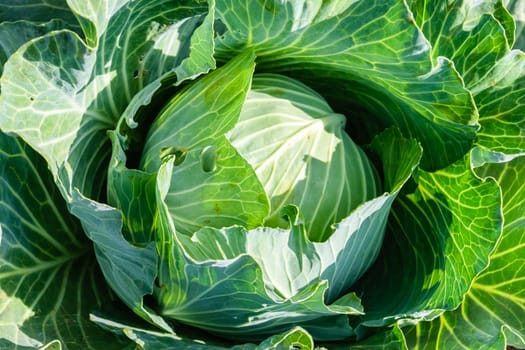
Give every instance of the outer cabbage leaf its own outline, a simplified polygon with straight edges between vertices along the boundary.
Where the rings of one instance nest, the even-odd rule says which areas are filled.
[[[519,49],[525,52],[525,1],[521,0],[504,0],[503,2],[513,16],[516,23],[516,39],[515,43],[514,48]]]
[[[110,314],[104,314],[98,313],[92,316],[92,320],[103,327],[115,332],[126,336],[137,344],[141,349],[148,350],[155,350],[166,349],[181,350],[185,349],[192,350],[256,350],[287,349],[314,350],[313,339],[303,328],[297,327],[283,333],[274,335],[264,340],[259,344],[247,343],[240,345],[236,345],[223,339],[213,337],[212,335],[193,329],[179,325],[177,334],[162,333],[139,324],[130,322],[131,317],[128,315],[123,315],[122,322],[116,315],[115,310],[112,310]]]
[[[211,56],[213,11],[206,14],[207,8],[206,4],[199,5],[192,1],[166,1],[161,2],[131,1],[122,2],[110,11],[111,16],[102,19],[97,11],[103,3],[90,7],[83,2],[76,5],[81,16],[92,19],[99,39],[95,47],[88,46],[77,34],[67,30],[54,32],[29,42],[10,57],[4,67],[0,105],[0,126],[4,131],[16,133],[22,137],[46,159],[65,196],[70,200],[75,187],[91,198],[100,199],[103,181],[93,181],[105,178],[108,154],[112,151],[105,131],[115,127],[119,118],[135,95],[150,83],[160,88],[159,80],[167,75],[174,76],[180,81],[206,71],[215,65]],[[206,36],[192,34],[207,31]]]
[[[117,210],[107,205],[96,202],[84,197],[78,193],[74,193],[73,202],[70,209],[73,214],[80,219],[87,236],[93,241],[97,260],[107,282],[122,301],[131,309],[145,320],[166,331],[171,331],[171,327],[143,302],[143,297],[152,293],[152,285],[156,275],[157,257],[153,244],[136,246],[129,243],[122,235],[123,227],[122,214]]]
[[[495,177],[503,190],[503,212],[505,220],[502,237],[495,250],[490,256],[490,265],[473,283],[462,304],[457,310],[445,313],[439,318],[429,323],[421,323],[404,331],[411,347],[417,346],[423,348],[505,349],[508,344],[521,348],[525,346],[525,324],[523,317],[525,310],[525,281],[523,274],[525,263],[523,259],[525,244],[524,240],[525,222],[523,214],[524,200],[524,189],[520,181],[525,175],[525,157],[520,157],[508,162],[487,165],[479,170],[482,175]]]
[[[408,2],[414,15],[414,19],[431,45],[432,58],[437,62],[438,58],[443,56],[451,59],[466,85],[470,87],[477,82],[484,79],[484,77],[497,60],[501,59],[508,51],[513,42],[514,34],[514,28],[508,28],[507,23],[512,23],[512,16],[502,9],[500,1],[494,0],[477,1],[473,0],[463,0],[451,2],[433,2],[412,0]]]
[[[327,349],[334,350],[357,350],[361,349],[366,350],[409,350],[405,337],[400,327],[396,323],[393,326],[388,328],[383,331],[366,338],[366,339],[357,342],[349,343],[333,343],[325,344]]]
[[[47,168],[45,161],[22,140],[0,133],[0,344],[0,348],[16,349],[41,347],[50,342],[68,348],[98,349],[102,346],[109,349],[120,348],[125,344],[117,337],[104,331],[89,321],[89,311],[100,304],[114,298],[102,276],[91,249],[92,245],[83,234],[78,221],[68,213],[66,205]]]
[[[79,23],[74,13],[71,12],[66,0],[55,0],[51,1],[43,0],[19,0],[15,2],[8,0],[0,0],[0,23],[4,24],[10,22],[22,21],[27,23],[40,24],[48,22],[52,20],[60,20],[67,25],[67,27],[76,31],[80,32]],[[26,41],[30,39],[32,37],[26,37]],[[2,42],[4,42],[5,37],[2,37]]]
[[[21,46],[26,43],[28,39],[38,37],[54,30],[62,29],[64,26],[63,22],[57,20],[53,20],[45,23],[36,23],[24,21],[8,22],[0,21],[0,36],[2,39],[2,44],[0,47],[0,76],[3,71],[3,66],[9,57]]]
[[[513,156],[524,155],[525,151],[525,109],[525,54],[521,51],[511,51],[494,65],[486,77],[473,87],[476,101],[479,106],[481,127],[476,144],[491,151]]]
[[[91,0],[66,0],[70,8],[70,12],[76,15],[80,23],[86,39],[87,44],[92,47],[97,47],[99,37],[105,33],[111,20],[121,8],[129,4],[128,0],[105,1]]]
[[[61,192],[73,213],[82,220],[83,229],[95,243],[97,258],[107,280],[131,308],[153,323],[169,331],[169,327],[143,306],[142,297],[147,293],[155,274],[155,268],[147,269],[156,263],[151,249],[130,246],[121,236],[122,220],[120,212],[87,198],[101,198],[106,176],[108,156],[111,150],[106,130],[115,127],[118,119],[127,107],[136,111],[161,87],[164,80],[181,81],[202,73],[213,67],[215,61],[211,58],[213,11],[207,12],[206,3],[199,6],[194,2],[170,2],[128,1],[126,5],[113,8],[109,17],[99,18],[96,10],[102,3],[91,8],[78,4],[80,15],[94,20],[92,28],[96,29],[97,47],[89,47],[77,34],[67,30],[56,31],[28,42],[12,55],[5,65],[0,100],[0,127],[7,132],[17,133],[44,157]],[[127,263],[122,270],[115,269],[119,257]],[[95,36],[87,35],[89,44],[93,45]],[[140,99],[131,101],[140,90]],[[114,253],[117,246],[120,256]],[[106,257],[111,253],[113,261]]]
[[[315,89],[325,92],[326,98],[345,108],[342,112],[349,117],[350,136],[368,141],[383,127],[394,124],[400,127],[403,132],[420,140],[425,151],[422,166],[427,169],[441,168],[462,157],[469,149],[477,131],[477,112],[470,93],[465,88],[461,79],[450,60],[442,58],[436,63],[432,64],[431,47],[413,20],[412,15],[405,2],[380,0],[351,2],[347,8],[331,16],[322,16],[305,27],[298,26],[294,10],[301,1],[270,2],[230,0],[217,3],[217,16],[227,29],[217,40],[217,51],[219,56],[227,56],[246,47],[253,47],[258,55],[258,68],[262,71],[291,74]]]
[[[476,140],[476,144],[491,151],[505,154],[516,155],[525,154],[525,139],[524,135],[525,125],[525,102],[523,98],[525,91],[525,53],[516,50],[510,51],[514,41],[514,21],[500,1],[493,0],[483,1],[463,0],[451,3],[445,2],[431,2],[409,1],[417,23],[432,46],[432,55],[436,61],[443,56],[452,60],[468,88],[472,91],[479,113],[479,122],[481,127]],[[524,6],[518,2],[514,6],[514,11]]]
[[[288,207],[283,214],[289,218],[290,230],[266,228],[247,230],[239,226],[221,229],[205,228],[190,237],[177,232],[164,199],[168,191],[174,158],[162,164],[157,177],[159,213],[157,247],[160,258],[160,267],[155,294],[161,313],[167,317],[237,339],[256,339],[300,325],[318,339],[344,339],[354,335],[347,316],[362,314],[359,298],[353,293],[346,294],[353,283],[373,261],[379,249],[390,207],[401,187],[411,175],[421,156],[421,150],[415,141],[403,141],[399,132],[392,130],[380,138],[382,156],[390,192],[364,203],[338,225],[333,235],[325,242],[317,243],[309,241],[296,209]],[[394,144],[400,147],[399,154],[392,149]],[[404,162],[398,162],[400,155]]]
[[[0,75],[2,74],[4,65],[8,58],[21,46],[29,40],[43,35],[54,30],[68,28],[74,31],[79,31],[79,24],[73,13],[70,12],[65,1],[56,1],[52,4],[39,0],[30,0],[20,1],[14,4],[11,0],[0,1],[0,36],[1,40],[0,53]]]
[[[501,200],[498,185],[491,179],[480,180],[470,169],[470,156],[465,158],[438,172],[417,172],[417,187],[414,192],[399,196],[393,206],[383,247],[375,265],[366,273],[356,289],[362,298],[366,313],[361,319],[359,330],[361,337],[369,333],[368,327],[386,326],[398,320],[413,322],[433,319],[445,311],[457,308],[472,285],[473,281],[489,264],[489,257],[500,237],[502,225]]]

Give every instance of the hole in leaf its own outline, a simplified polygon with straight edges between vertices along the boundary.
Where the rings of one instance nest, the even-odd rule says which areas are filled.
[[[206,146],[202,151],[200,157],[201,166],[204,172],[211,172],[215,170],[216,166],[217,155],[217,151],[215,146]]]

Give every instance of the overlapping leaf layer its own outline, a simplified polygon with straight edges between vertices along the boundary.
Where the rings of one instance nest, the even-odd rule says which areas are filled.
[[[265,349],[326,347],[330,349],[417,348],[505,349],[506,345],[525,347],[523,258],[525,195],[521,181],[525,175],[525,2],[521,0],[459,0],[455,1],[185,0],[81,0],[0,1],[0,348],[121,348],[133,342],[143,348]],[[292,158],[267,155],[280,163],[251,162],[235,140],[264,147],[265,133],[249,133],[250,125],[238,121],[247,97],[257,99],[257,85],[268,85],[279,74],[298,80],[327,101],[303,103],[302,112],[326,108],[346,117],[346,133],[359,145],[379,175],[383,191],[366,197],[324,225],[322,239],[312,239],[298,206],[281,206],[283,218],[267,219],[273,205],[258,166],[263,163],[270,178]],[[352,172],[348,170],[324,172],[321,183]],[[284,86],[273,90],[272,103],[289,95]],[[329,197],[304,199],[299,205],[329,203]],[[367,174],[362,159],[353,170]],[[261,73],[268,80],[261,84],[252,75]],[[255,112],[264,114],[265,104],[258,102]],[[174,118],[165,129],[163,118]],[[318,133],[334,131],[330,124]],[[311,135],[294,129],[293,135]]]

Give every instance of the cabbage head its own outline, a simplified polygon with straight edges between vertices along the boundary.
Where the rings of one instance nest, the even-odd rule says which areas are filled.
[[[517,0],[396,1],[392,0],[48,0],[0,1],[0,348],[4,349],[417,349],[490,349],[525,348],[525,219],[525,36],[525,1]]]
[[[262,226],[288,228],[288,222],[282,218],[280,212],[287,205],[296,205],[303,216],[306,231],[310,240],[323,241],[331,235],[332,226],[346,217],[360,204],[376,196],[378,184],[373,167],[365,154],[350,138],[344,130],[346,120],[345,116],[334,112],[322,97],[299,81],[284,76],[263,74],[254,76],[249,92],[241,96],[245,101],[231,112],[216,112],[212,103],[235,104],[227,98],[237,95],[222,84],[218,93],[212,90],[217,83],[207,81],[214,79],[227,79],[234,72],[225,66],[176,96],[154,121],[146,138],[140,168],[149,172],[157,172],[163,158],[171,154],[177,158],[166,202],[178,232],[191,234],[206,226],[219,228],[237,225],[250,229]],[[196,100],[194,96],[200,93],[211,102]],[[202,112],[193,110],[203,104]],[[214,76],[222,73],[224,78]]]

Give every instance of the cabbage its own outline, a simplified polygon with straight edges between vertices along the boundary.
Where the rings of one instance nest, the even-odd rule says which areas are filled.
[[[157,172],[164,157],[181,151],[173,174],[166,202],[178,232],[191,234],[206,226],[218,228],[239,225],[250,229],[262,226],[288,228],[288,222],[281,217],[281,210],[287,205],[296,205],[302,215],[309,238],[318,241],[327,239],[332,231],[331,227],[347,216],[360,204],[377,195],[377,181],[373,167],[364,153],[344,131],[346,116],[334,112],[322,97],[296,80],[277,75],[255,75],[250,89],[240,110],[235,110],[234,115],[224,112],[218,113],[208,106],[195,111],[200,101],[194,98],[198,93],[211,94],[204,78],[187,90],[175,97],[154,121],[146,138],[140,168],[149,172]],[[228,77],[234,71],[223,71],[223,76]],[[234,104],[229,99],[224,104]]]
[[[299,349],[525,348],[524,219],[525,197],[521,179],[525,177],[525,38],[522,0],[395,1],[215,0],[106,0],[0,1],[0,348],[173,349]]]

